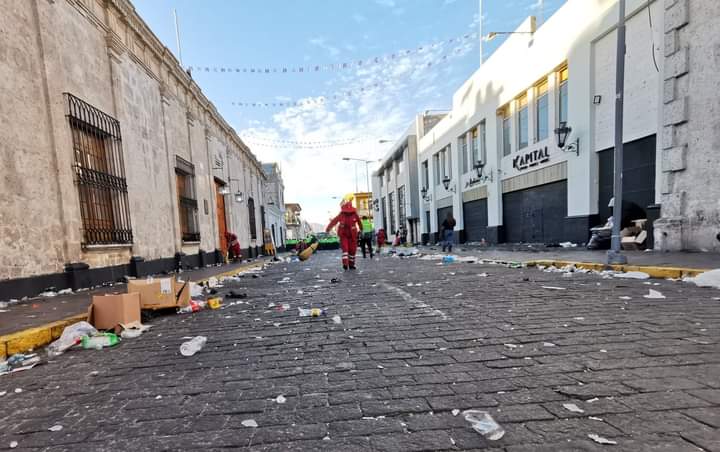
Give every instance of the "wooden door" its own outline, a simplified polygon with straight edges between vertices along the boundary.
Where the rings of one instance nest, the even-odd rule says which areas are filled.
[[[228,247],[226,236],[227,228],[226,224],[225,207],[225,200],[224,195],[218,193],[223,185],[216,181],[215,183],[216,187],[215,194],[216,192],[216,198],[218,230],[219,237],[220,247],[223,253],[223,257],[227,255]]]

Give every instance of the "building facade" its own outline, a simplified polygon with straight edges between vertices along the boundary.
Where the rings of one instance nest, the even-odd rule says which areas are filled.
[[[287,239],[295,241],[305,239],[309,234],[313,232],[312,228],[308,222],[301,217],[302,208],[299,203],[287,203],[285,206],[285,222],[287,229]]]
[[[8,297],[32,295],[46,287],[77,288],[114,280],[125,275],[141,276],[151,273],[223,262],[226,249],[225,231],[236,233],[247,256],[256,255],[262,242],[263,185],[266,177],[257,159],[135,11],[129,0],[93,0],[47,1],[7,2],[0,17],[0,78],[0,154],[5,162],[0,170],[0,190],[4,194],[0,214],[0,293]]]
[[[393,144],[390,150],[381,161],[379,169],[372,174],[372,185],[373,189],[372,202],[375,211],[374,226],[376,230],[382,228],[386,231],[387,239],[392,242],[400,229],[404,228],[407,233],[407,240],[411,243],[416,243],[420,241],[422,235],[420,227],[420,204],[418,186],[417,137],[434,126],[444,116],[427,112],[417,116],[400,139]]]
[[[456,237],[465,242],[533,242],[537,243],[588,242],[589,228],[604,223],[610,214],[609,204],[613,187],[613,169],[616,29],[618,13],[617,0],[596,1],[569,0],[538,29],[533,17],[528,18],[453,95],[452,110],[429,131],[418,135],[418,163],[421,229],[436,241],[440,224],[450,212],[456,220]],[[661,1],[628,0],[627,7],[627,39],[624,137],[625,156],[623,212],[625,219],[649,218],[649,230],[659,215],[656,174],[658,122],[661,114],[660,105],[664,8]],[[556,129],[572,129],[564,146],[560,148]]]
[[[371,206],[372,200],[372,192],[358,192],[353,194],[353,204],[356,209],[358,214],[361,218],[365,216],[371,219],[373,218],[373,211]]]
[[[277,163],[265,163],[262,166],[266,176],[266,181],[264,189],[264,193],[266,221],[266,227],[269,231],[274,245],[277,250],[284,250],[285,240],[287,232],[285,220],[284,186],[281,169]]]
[[[720,86],[718,75],[720,71],[720,34],[717,30],[717,19],[720,15],[720,2],[713,0],[669,0],[665,2],[664,26],[662,106],[659,174],[661,217],[655,224],[655,240],[657,247],[667,250],[705,250],[720,251],[720,187],[717,157],[720,152]]]

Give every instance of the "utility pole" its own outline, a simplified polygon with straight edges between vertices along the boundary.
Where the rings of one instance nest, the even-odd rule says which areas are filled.
[[[624,95],[624,75],[626,46],[625,31],[625,8],[626,0],[619,0],[619,17],[617,29],[616,83],[615,122],[614,178],[614,189],[613,222],[611,241],[611,248],[607,254],[607,264],[627,264],[627,257],[621,253],[621,238],[620,234],[622,217],[623,153],[623,117]]]
[[[182,66],[182,57],[180,41],[180,35],[179,30],[178,19],[176,9],[173,9],[174,22],[175,24],[176,41],[178,52],[178,58],[181,68]]]

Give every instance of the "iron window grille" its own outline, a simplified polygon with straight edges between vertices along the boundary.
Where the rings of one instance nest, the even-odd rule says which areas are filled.
[[[194,165],[181,158],[176,155],[176,177],[178,197],[178,202],[182,242],[195,242],[200,241],[200,235],[198,217],[198,205],[195,192]]]
[[[83,237],[82,246],[94,245],[133,244],[133,239],[122,148],[122,141],[119,121],[69,93],[64,93],[67,104],[67,116],[72,136],[74,159],[73,167],[75,184],[78,188]]]

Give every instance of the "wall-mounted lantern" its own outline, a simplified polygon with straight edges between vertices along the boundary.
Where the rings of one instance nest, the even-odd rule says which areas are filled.
[[[567,140],[570,135],[572,131],[571,127],[567,126],[567,123],[563,121],[564,122],[560,122],[560,127],[556,128],[554,132],[555,132],[557,140],[557,144],[559,148],[565,152],[575,152],[578,157],[579,155],[579,138],[576,138],[574,142],[568,143],[567,144]]]
[[[450,188],[451,179],[449,176],[445,176],[442,181],[443,185],[445,189],[452,192],[456,192],[456,188],[454,185],[451,187]]]

